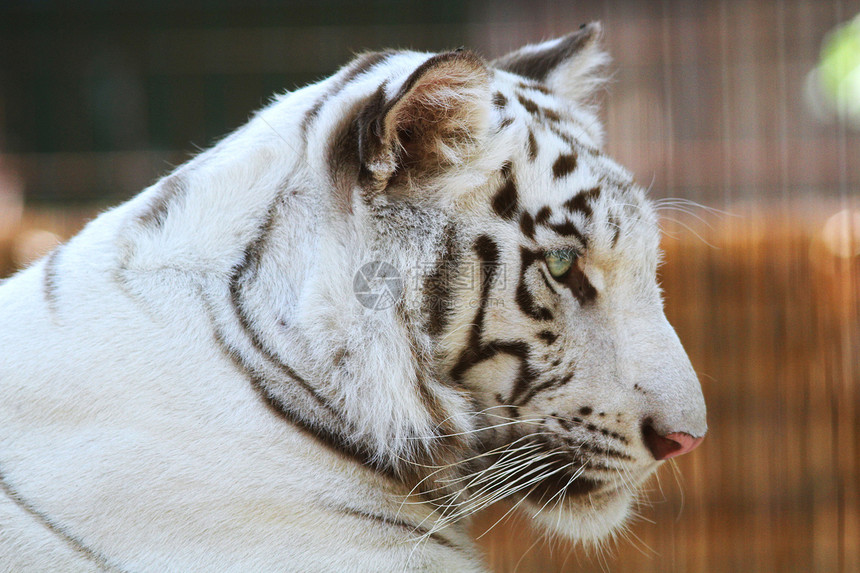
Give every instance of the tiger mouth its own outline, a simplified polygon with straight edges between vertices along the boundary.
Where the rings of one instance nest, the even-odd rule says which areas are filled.
[[[651,473],[651,468],[638,468],[635,457],[616,444],[586,440],[578,440],[569,436],[529,436],[524,440],[536,448],[529,460],[524,460],[514,469],[505,463],[506,454],[500,454],[491,466],[508,474],[508,484],[513,498],[524,498],[528,501],[539,506],[552,505],[558,502],[581,504],[583,499],[592,502],[600,500],[606,501],[629,493],[643,483]]]
[[[570,473],[561,473],[541,480],[517,496],[534,508],[539,508],[538,513],[560,509],[571,511],[597,511],[601,508],[620,503],[625,506],[633,496],[635,497],[639,484],[622,484],[613,479],[603,479],[599,477],[583,475],[572,468]]]
[[[535,504],[541,505],[554,503],[561,500],[569,501],[587,497],[592,499],[596,497],[611,496],[617,491],[617,476],[623,469],[611,467],[593,459],[585,459],[573,452],[564,452],[561,457],[549,461],[545,459],[526,463],[510,473],[509,478],[514,490],[514,497],[523,497]]]
[[[544,504],[560,498],[565,499],[581,497],[598,492],[604,488],[606,482],[590,478],[583,475],[560,473],[543,479],[535,484],[527,493],[525,497],[530,501],[536,504]]]

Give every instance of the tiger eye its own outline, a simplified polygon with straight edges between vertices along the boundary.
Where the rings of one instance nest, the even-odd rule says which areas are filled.
[[[559,279],[563,277],[570,269],[574,261],[575,257],[574,253],[569,250],[556,250],[545,253],[545,262],[550,273],[554,278]]]

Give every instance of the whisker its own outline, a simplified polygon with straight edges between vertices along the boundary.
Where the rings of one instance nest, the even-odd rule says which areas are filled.
[[[520,566],[525,558],[534,548],[537,544],[541,542],[542,538],[538,537],[523,553],[520,558],[517,562],[513,569],[513,573],[517,573]]]
[[[529,491],[527,495],[523,497],[509,508],[504,514],[480,535],[475,538],[480,539],[492,530],[499,523],[513,512],[527,497],[529,495],[536,489],[538,484],[535,484]]]
[[[672,474],[674,477],[678,488],[680,500],[679,503],[678,513],[676,517],[676,522],[680,520],[686,502],[684,490],[683,477],[681,472],[677,465],[676,460],[671,459],[669,465],[672,470]]]
[[[572,474],[565,486],[561,488],[542,506],[538,510],[532,517],[535,518],[540,514],[553,499],[558,498],[556,505],[563,499],[563,495],[569,485],[584,473],[585,467],[584,463],[577,471]]]
[[[465,508],[455,512],[445,518],[446,523],[456,520],[485,508],[499,500],[505,498],[562,470],[563,466],[554,470],[548,471],[544,470],[558,464],[553,462],[548,464],[544,464],[533,469],[525,474],[516,477],[513,481],[502,483],[501,489],[495,490],[495,483],[491,482],[478,491],[468,504]],[[523,478],[534,472],[542,472],[524,481]],[[545,459],[558,452],[549,452],[542,457]],[[502,475],[500,479],[506,479],[513,470],[509,470],[506,475]]]
[[[524,474],[518,477],[512,482],[505,484],[505,489],[499,492],[491,492],[489,497],[493,498],[493,502],[504,497],[507,497],[534,483],[541,481],[565,469],[565,466],[558,467],[557,463],[553,462],[539,466]],[[538,473],[527,480],[522,481],[525,477],[537,472],[541,472],[556,465],[556,469],[543,473]]]
[[[732,212],[705,205],[685,198],[670,198],[662,198],[654,201],[655,208],[659,209],[665,206],[683,206],[687,208],[695,209],[704,211],[710,214],[728,217],[741,218],[743,216]]]
[[[428,439],[438,438],[453,437],[472,434],[476,434],[483,431],[520,424],[525,424],[540,425],[541,419],[527,420],[514,420],[504,423],[458,432],[446,434],[441,434],[430,436],[409,436],[405,438],[408,440],[416,440],[425,441]]]
[[[706,245],[716,250],[720,250],[719,247],[712,244],[705,239],[691,227],[678,219],[668,217],[664,217],[665,220],[671,221],[686,229],[686,230],[692,234]],[[669,233],[664,231],[665,234],[671,236]]]
[[[498,451],[508,449],[514,444],[528,438],[525,436],[508,445],[499,447],[489,451],[481,453],[466,459],[458,461],[457,464],[450,464],[442,466],[423,466],[430,469],[437,468],[430,473],[413,486],[411,490],[406,494],[401,502],[397,512],[397,516],[405,505],[419,505],[424,504],[426,500],[414,501],[409,500],[420,486],[437,474],[462,464],[482,458],[494,455]],[[483,469],[465,476],[464,479],[468,479],[472,476],[487,470]],[[452,492],[451,496],[456,496],[466,489],[462,488],[456,492]],[[531,448],[533,446],[527,445],[518,447],[514,451],[521,449]],[[427,491],[428,493],[442,489],[442,487],[437,487]]]
[[[487,468],[468,474],[458,481],[471,480],[468,484],[449,494],[432,499],[431,502],[438,502],[449,501],[438,504],[444,514],[447,510],[462,505],[468,501],[460,502],[455,505],[454,500],[464,495],[466,491],[476,483],[480,484],[489,481],[488,474],[492,475],[498,467],[518,466],[540,448],[540,444],[527,444],[520,446],[512,447],[519,442],[529,439],[533,436],[524,436],[511,443],[472,457],[476,459],[492,455],[501,450],[500,458]],[[453,466],[449,465],[441,467],[427,476],[414,486],[410,492],[405,496],[398,509],[398,515],[405,504],[416,504],[420,502],[410,502],[409,498],[420,485],[437,473]],[[430,492],[446,488],[438,487],[430,490]],[[533,459],[542,459],[541,456]],[[422,522],[427,521],[428,516]]]
[[[521,459],[516,459],[514,460],[510,460],[503,464],[494,464],[487,468],[483,468],[471,473],[453,478],[439,480],[440,483],[451,484],[465,481],[471,479],[478,479],[481,475],[499,467],[506,467],[510,465],[516,465],[520,463]],[[440,486],[429,490],[425,490],[421,493],[428,493],[442,489],[448,489],[449,486]],[[516,450],[525,450],[527,449],[534,450],[535,446],[522,446]],[[527,455],[523,455],[522,458],[527,458]],[[471,486],[471,482],[466,486],[467,487]]]

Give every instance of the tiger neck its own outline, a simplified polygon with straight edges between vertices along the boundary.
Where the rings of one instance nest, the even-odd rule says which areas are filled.
[[[441,435],[462,433],[470,429],[469,402],[463,392],[437,381],[431,367],[432,350],[411,285],[407,283],[402,302],[383,310],[363,306],[352,291],[355,273],[363,263],[377,259],[379,237],[369,237],[361,213],[345,213],[330,200],[328,182],[308,175],[309,162],[282,144],[283,131],[274,138],[269,125],[255,121],[155,185],[129,204],[132,221],[122,227],[120,271],[137,276],[162,270],[179,271],[194,278],[210,313],[216,342],[277,416],[309,433],[329,447],[388,476],[407,481],[416,481],[415,462],[427,465],[438,462],[434,452],[456,450]],[[408,268],[409,260],[427,260],[442,237],[440,224],[423,243],[429,245],[427,253],[403,252],[400,260],[387,261],[399,268]]]

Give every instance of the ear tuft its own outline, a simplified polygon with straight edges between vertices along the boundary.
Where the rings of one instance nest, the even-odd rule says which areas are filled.
[[[601,49],[602,27],[598,21],[584,25],[577,31],[566,36],[538,44],[526,46],[493,61],[492,66],[545,84],[552,90],[574,102],[583,102],[588,100],[606,80],[603,70],[610,60],[608,54]]]
[[[384,86],[380,89],[372,102],[359,117],[359,149],[363,171],[370,176],[369,185],[374,192],[381,191],[393,183],[406,183],[425,178],[465,162],[474,153],[487,130],[490,98],[490,77],[488,69],[482,60],[468,51],[454,51],[433,56],[412,72],[392,99],[386,103]]]

